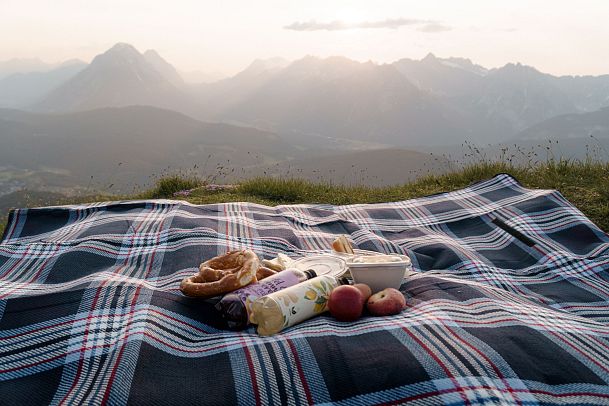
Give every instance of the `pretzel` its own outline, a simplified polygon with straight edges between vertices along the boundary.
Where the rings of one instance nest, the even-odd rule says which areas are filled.
[[[180,289],[185,295],[189,296],[207,298],[223,294],[240,288],[252,283],[257,282],[257,274],[260,268],[260,263],[256,254],[249,250],[243,250],[241,251],[232,251],[204,262],[200,265],[199,272],[192,276],[186,278],[181,282]],[[269,276],[264,270],[259,274]]]

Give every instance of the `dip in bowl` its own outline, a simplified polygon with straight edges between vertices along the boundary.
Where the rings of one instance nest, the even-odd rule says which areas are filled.
[[[386,288],[392,288],[399,289],[407,270],[411,270],[411,262],[409,257],[405,255],[391,254],[386,255],[363,255],[355,256],[347,261],[348,268],[355,283],[363,283],[369,286],[373,293],[380,291]]]

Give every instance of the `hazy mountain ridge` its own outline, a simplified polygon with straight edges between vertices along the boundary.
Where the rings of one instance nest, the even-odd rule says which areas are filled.
[[[326,58],[304,57],[279,70],[258,72],[258,76],[238,75],[215,84],[201,86],[199,94],[208,93],[213,101],[228,95],[226,99],[215,104],[215,110],[209,110],[208,119],[233,121],[281,132],[288,131],[326,135],[337,135],[409,146],[424,143],[432,144],[461,142],[465,139],[475,142],[499,142],[511,137],[530,126],[561,114],[593,111],[609,105],[609,76],[558,77],[540,72],[534,68],[519,64],[507,64],[503,67],[489,70],[464,58],[438,58],[431,54],[419,61],[404,59],[388,65],[354,62],[342,57]],[[403,75],[407,82],[393,87],[374,87],[363,76],[348,83],[348,78],[356,72],[367,71],[354,66],[370,66],[379,71],[390,65]],[[378,110],[384,108],[382,100],[393,100],[401,105],[400,115],[409,117],[396,126],[390,116],[378,114]],[[411,104],[412,84],[419,90],[419,97],[434,106],[433,116],[446,121],[445,126],[428,119],[420,110],[431,109],[420,101]],[[341,109],[347,106],[358,113],[364,125],[355,124],[349,129],[349,118]],[[339,80],[352,89],[349,95],[338,84]],[[401,100],[394,95],[400,87],[405,90]],[[300,76],[288,73],[305,66]],[[329,100],[335,102],[330,106],[320,107]],[[307,81],[307,85],[297,89],[298,83]],[[332,121],[347,123],[341,128]],[[359,112],[356,105],[368,106]],[[396,78],[385,78],[389,83]]]
[[[473,95],[472,100],[474,111],[479,114],[486,114],[486,118],[499,128],[506,128],[516,132],[536,123],[559,114],[575,111],[576,107],[568,95],[556,86],[554,77],[542,73],[531,67],[515,64],[509,64],[501,68],[492,70],[486,75],[484,83],[479,93]]]
[[[149,53],[147,58],[130,45],[119,43],[104,53],[95,57],[87,67],[69,80],[54,90],[41,102],[31,107],[36,111],[61,112],[78,111],[109,107],[122,107],[132,105],[149,105],[194,114],[197,109],[195,103],[188,96],[172,83],[176,76],[165,76],[172,71],[159,57]]]
[[[558,115],[591,112],[609,105],[609,76],[553,76],[520,64],[511,64],[489,70],[465,58],[438,58],[431,53],[421,60],[402,59],[391,64],[362,63],[343,57],[320,58],[308,56],[292,62],[277,58],[257,60],[237,75],[209,84],[186,84],[176,69],[153,50],[141,53],[129,44],[117,44],[70,77],[69,72],[55,79],[57,83],[41,101],[32,105],[32,111],[65,112],[134,105],[147,105],[181,112],[197,119],[234,123],[277,132],[288,139],[307,137],[329,137],[402,146],[455,144],[465,140],[481,143],[494,143],[509,139],[528,128]],[[35,91],[27,92],[24,77],[20,82],[15,79],[0,81],[0,106],[19,107],[38,96]],[[52,86],[51,72],[46,72],[38,87],[33,85],[35,77],[30,80],[31,87],[41,91]]]
[[[15,58],[5,61],[0,61],[0,78],[17,73],[44,72],[57,67],[56,64],[49,64],[44,62],[38,58]]]
[[[277,72],[262,85],[239,102],[225,109],[218,117],[222,120],[229,120],[263,127],[282,133],[294,130],[304,133],[317,134],[389,144],[405,145],[404,139],[414,144],[425,140],[431,143],[439,143],[437,135],[449,131],[462,138],[467,135],[459,118],[447,107],[428,94],[417,89],[392,66],[356,62],[343,57],[320,58],[306,57],[293,63]]]
[[[494,138],[490,133],[487,141],[500,141],[530,126],[557,115],[586,111],[593,111],[609,105],[609,76],[587,77],[558,77],[540,72],[533,67],[510,63],[500,68],[486,70],[468,61],[460,65],[449,62],[455,58],[441,59],[430,54],[420,62],[406,59],[393,63],[402,73],[423,90],[427,90],[459,109],[470,123],[480,123],[482,132],[495,133]]]
[[[590,112],[609,105],[609,74],[597,76],[559,76],[555,82],[557,87],[571,96],[578,112]]]
[[[201,107],[201,113],[202,117],[210,119],[216,118],[220,114],[229,108],[240,102],[266,84],[277,73],[290,63],[282,58],[273,58],[268,60],[264,59],[258,59],[254,61],[242,71],[232,77],[223,79],[213,83],[203,83],[189,86],[188,92],[195,98]]]
[[[513,140],[535,140],[558,139],[567,139],[580,138],[583,136],[591,136],[601,139],[609,139],[609,106],[594,112],[567,114],[556,116],[528,128],[517,135]]]
[[[421,89],[442,97],[457,97],[461,95],[466,94],[482,86],[483,78],[488,72],[485,68],[475,65],[468,60],[457,60],[457,58],[442,59],[436,57],[432,54],[428,54],[426,57],[419,61],[406,58],[397,61],[392,64],[396,69],[410,80],[414,84]]]
[[[0,108],[23,108],[40,101],[50,92],[64,83],[73,77],[87,66],[84,62],[75,61],[47,71],[38,71],[23,73],[14,73],[4,78],[0,79]]]

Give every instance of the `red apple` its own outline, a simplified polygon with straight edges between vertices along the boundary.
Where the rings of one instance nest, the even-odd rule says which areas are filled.
[[[362,295],[359,289],[350,285],[342,285],[333,289],[328,300],[328,307],[331,315],[340,321],[353,321],[357,319],[361,316],[363,310],[364,304],[362,300]]]
[[[357,283],[357,284],[352,285],[359,290],[362,296],[362,300],[364,304],[367,302],[368,298],[372,295],[372,291],[370,287],[368,285],[361,283]]]
[[[372,315],[379,316],[386,316],[400,313],[405,307],[406,303],[405,298],[399,290],[392,288],[387,288],[371,296],[367,302],[367,309]]]

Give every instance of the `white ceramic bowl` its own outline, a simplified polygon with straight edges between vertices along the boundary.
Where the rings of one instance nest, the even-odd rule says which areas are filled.
[[[355,283],[363,283],[369,286],[374,294],[386,288],[399,288],[406,274],[406,270],[411,270],[411,262],[409,257],[405,255],[396,255],[391,254],[387,255],[364,256],[366,255],[355,256],[347,261],[348,268]]]

